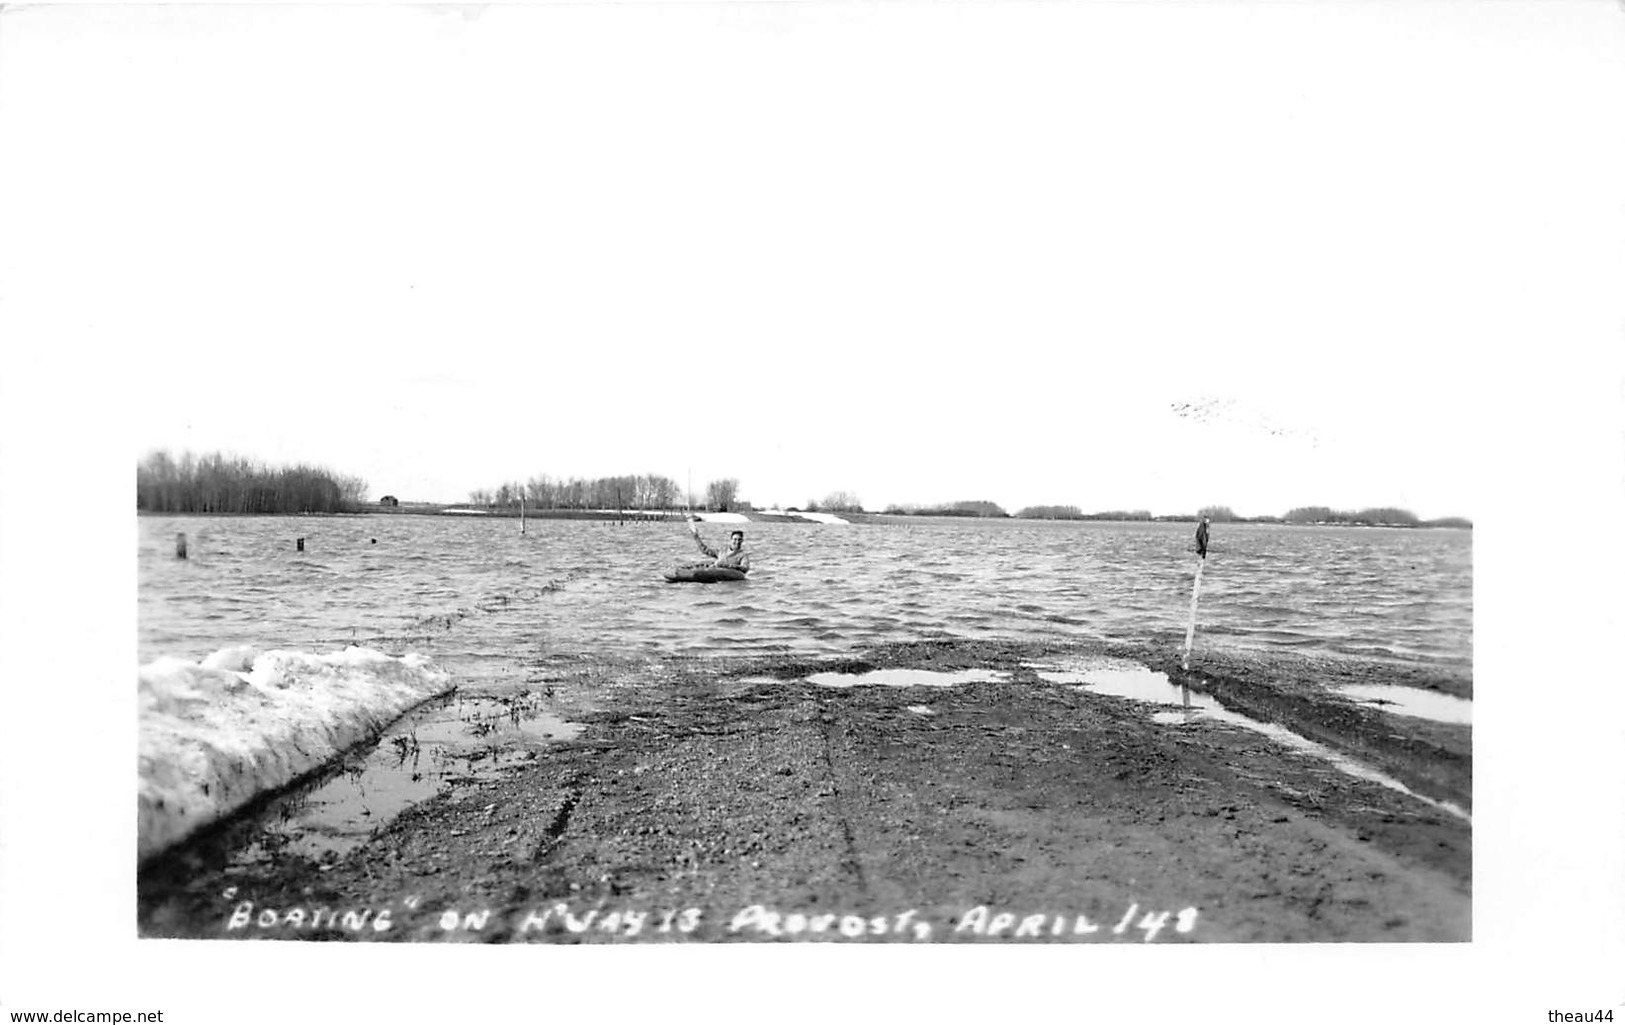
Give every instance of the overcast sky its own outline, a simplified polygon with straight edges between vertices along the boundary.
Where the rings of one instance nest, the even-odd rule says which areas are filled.
[[[1541,20],[1519,5],[738,4],[448,8],[344,8],[9,12],[4,86],[35,98],[4,112],[12,151],[37,155],[10,173],[14,187],[41,200],[19,213],[32,244],[20,273],[50,344],[34,357],[129,411],[117,436],[129,464],[152,447],[320,463],[405,499],[448,501],[530,475],[665,474],[684,484],[731,475],[758,506],[853,491],[870,507],[974,499],[1179,512],[1214,503],[1261,515],[1300,505],[1403,505],[1424,516],[1480,514],[1476,483],[1490,469],[1482,423],[1619,326],[1602,297],[1621,274],[1618,207],[1600,208],[1620,166],[1621,136],[1609,114],[1611,12]]]

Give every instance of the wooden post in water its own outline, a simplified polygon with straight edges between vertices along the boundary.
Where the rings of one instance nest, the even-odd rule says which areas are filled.
[[[1193,643],[1196,618],[1203,567],[1206,559],[1199,557],[1195,574],[1188,626],[1182,662],[1182,669],[1188,672],[1191,651]]]
[[[526,534],[525,501],[523,494],[520,495],[521,519],[521,532],[522,536]]]
[[[187,539],[184,531],[176,534],[176,558],[185,560],[188,556],[187,549]]]
[[[305,538],[301,537],[296,539],[296,551],[301,552],[305,551]]]
[[[1182,663],[1182,670],[1188,672],[1190,656],[1193,642],[1200,588],[1208,541],[1208,517],[1202,516],[1196,534],[1196,539],[1198,559],[1195,573],[1188,626]]]

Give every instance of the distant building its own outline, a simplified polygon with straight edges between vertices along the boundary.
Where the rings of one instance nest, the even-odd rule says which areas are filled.
[[[380,505],[387,507],[398,507],[400,503],[398,499],[392,495],[385,495],[380,500]]]

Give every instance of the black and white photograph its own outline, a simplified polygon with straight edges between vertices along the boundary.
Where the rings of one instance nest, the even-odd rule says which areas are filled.
[[[5,5],[0,14],[0,328],[4,334],[0,650],[0,1013],[16,1021],[261,1021],[623,1014],[687,1020],[1151,1014],[1151,1019],[1609,1021],[1625,1015],[1620,553],[1612,528],[1625,513],[1625,103],[1625,7],[1617,3],[591,1],[500,4]]]

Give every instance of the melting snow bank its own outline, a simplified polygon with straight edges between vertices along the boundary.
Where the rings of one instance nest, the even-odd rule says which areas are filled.
[[[450,690],[449,676],[415,653],[397,658],[355,646],[327,655],[281,650],[259,652],[247,647],[224,649],[197,663],[165,657],[140,668],[138,675],[140,728],[139,751],[138,852],[143,860],[265,793],[281,788],[332,759],[349,746],[376,737],[389,723],[419,703]]]
[[[738,513],[726,512],[692,512],[692,516],[700,522],[726,524],[738,524],[751,522],[748,516]]]
[[[759,510],[763,515],[779,516],[804,520],[812,522],[830,525],[847,525],[851,522],[833,514],[798,511],[788,511],[776,508]]]

